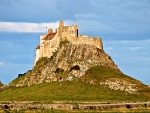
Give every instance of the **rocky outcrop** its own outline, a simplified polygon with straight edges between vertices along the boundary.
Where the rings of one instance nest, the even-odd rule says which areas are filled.
[[[118,80],[120,79],[114,80],[108,80],[110,79],[106,80],[105,82],[101,82],[100,85],[106,85],[112,90],[118,90],[127,92],[131,94],[138,94],[137,91],[136,84],[132,84],[127,82],[128,81],[122,80]]]
[[[32,71],[27,72],[25,76],[24,77],[20,77],[17,79],[19,79],[17,83],[15,84],[17,87],[24,86],[29,86],[35,84],[39,84],[44,82],[59,81],[59,82],[69,80],[69,81],[82,77],[89,68],[96,66],[105,66],[113,69],[119,73],[121,73],[121,72],[117,66],[108,54],[105,53],[104,50],[99,49],[93,46],[86,44],[73,44],[67,41],[63,41],[62,43],[61,41],[60,47],[53,55],[51,58],[48,58],[44,57],[40,59],[39,60],[36,64],[36,65],[32,70]],[[13,86],[13,82],[9,84]]]

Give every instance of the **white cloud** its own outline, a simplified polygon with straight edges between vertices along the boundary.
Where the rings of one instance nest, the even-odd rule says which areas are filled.
[[[80,18],[95,18],[99,16],[95,14],[94,14],[78,14],[76,15]]]
[[[76,23],[75,19],[74,21],[70,20],[64,20],[64,25],[67,26],[75,25]]]
[[[90,33],[97,35],[95,34],[99,33],[117,33],[118,32],[116,28],[115,28],[109,24],[100,22],[101,21],[93,20],[79,19],[79,28],[81,32],[84,32],[89,34]]]
[[[2,83],[7,84],[17,77],[19,75],[17,74],[22,74],[26,72],[30,69],[32,69],[33,64],[20,64],[8,62],[6,62],[5,65],[1,66],[0,67],[0,74],[1,72],[0,77],[0,81],[2,81]]]
[[[21,32],[19,33],[26,32],[46,32],[46,26],[48,30],[48,28],[52,28],[55,32],[56,27],[57,29],[59,25],[59,21],[55,21],[57,22],[43,23],[35,23],[19,22],[0,22],[0,32]],[[75,21],[69,20],[64,20],[64,24],[67,25],[72,25],[76,24]]]
[[[132,51],[140,49],[140,47],[129,47],[129,49],[134,50]]]
[[[124,73],[142,81],[143,82],[147,84],[150,83],[149,79],[150,67],[150,51],[149,53],[150,45],[150,40],[115,40],[104,40],[104,48],[105,52],[109,54],[112,58],[114,61],[122,71]],[[112,48],[114,49],[111,49]]]
[[[4,65],[4,62],[0,62],[0,66]]]
[[[112,50],[114,48],[110,47],[107,47],[107,50]]]
[[[27,52],[25,53],[29,52],[27,53],[31,52],[28,50],[28,51],[25,49],[29,49],[31,48],[24,47],[24,46],[20,44],[16,44],[11,42],[5,41],[1,41],[0,44],[0,55],[3,56],[5,54],[9,55],[10,54],[15,54],[15,56],[17,52],[18,53],[25,55],[22,53]]]
[[[54,29],[58,27],[59,23],[58,20],[57,22],[45,23],[34,23],[20,22],[0,22],[0,32],[42,32],[46,31],[46,27],[48,28],[52,28]]]
[[[97,25],[95,25],[93,24],[94,27],[92,28],[99,29],[100,31],[100,33],[126,33],[124,34],[131,33],[149,33],[150,31],[149,27],[150,25],[150,16],[149,12],[150,4],[147,0],[141,2],[141,0],[132,1],[122,0],[117,0],[113,1],[109,0],[89,0],[91,4],[92,6],[93,4],[93,9],[90,9],[93,11],[93,15],[95,15],[98,17],[92,18],[92,21],[98,20]],[[82,16],[81,14],[82,18],[84,15]],[[92,24],[90,25],[91,27],[92,25]],[[103,24],[98,24],[101,23]],[[88,15],[87,13],[86,15]],[[88,23],[87,24],[88,26]]]

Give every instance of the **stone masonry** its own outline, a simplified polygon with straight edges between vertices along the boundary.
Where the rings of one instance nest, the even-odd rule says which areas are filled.
[[[103,49],[102,39],[97,37],[91,37],[80,35],[78,33],[78,25],[66,26],[64,26],[64,22],[65,21],[61,20],[60,19],[59,26],[54,33],[53,30],[51,28],[48,30],[48,34],[41,35],[40,38],[40,43],[36,48],[36,55],[34,65],[35,66],[37,61],[42,57],[46,57],[50,58],[53,54],[58,49],[60,45],[60,41],[68,40],[69,41],[73,44],[88,44],[96,47],[100,49]]]

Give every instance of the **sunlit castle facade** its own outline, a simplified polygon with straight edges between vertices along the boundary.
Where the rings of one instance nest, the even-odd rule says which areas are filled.
[[[91,37],[86,36],[78,35],[78,25],[66,26],[64,26],[64,22],[65,21],[61,20],[60,19],[59,26],[56,30],[57,31],[53,32],[52,28],[48,29],[48,34],[44,34],[40,35],[40,43],[36,48],[36,53],[34,65],[35,66],[37,61],[42,57],[46,57],[50,58],[57,49],[59,48],[61,40],[62,41],[67,40],[74,44],[89,44],[95,46],[100,49],[103,49],[103,47],[101,38],[97,38]]]

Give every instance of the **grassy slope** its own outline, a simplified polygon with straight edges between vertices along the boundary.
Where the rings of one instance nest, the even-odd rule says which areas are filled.
[[[61,101],[93,101],[112,102],[126,102],[124,101],[131,102],[142,101],[146,101],[150,100],[150,98],[149,94],[150,90],[148,86],[144,85],[140,82],[130,77],[123,74],[120,74],[109,68],[104,67],[100,66],[102,67],[95,67],[87,71],[87,73],[84,79],[85,83],[84,81],[79,79],[69,82],[70,81],[62,82],[57,82],[45,83],[28,87],[14,88],[16,87],[9,88],[2,92],[0,92],[0,101],[4,100],[19,101],[28,101],[26,100],[35,101],[56,101],[54,100]],[[120,79],[125,79],[130,82],[134,84],[138,84],[139,91],[140,95],[125,94],[125,92],[121,91],[110,90],[109,88],[102,86],[98,84],[90,84],[86,82],[90,79],[96,79],[97,81],[101,81],[106,80],[111,78]]]
[[[142,83],[142,82],[135,79],[129,76],[124,74],[118,73],[112,69],[106,67],[100,66],[101,67],[96,67],[92,68],[87,71],[87,76],[84,77],[87,79],[95,79],[100,82],[103,81],[111,79],[112,80],[118,80],[116,79],[120,80],[124,80],[131,84],[136,84],[136,88],[138,89],[138,94],[139,92],[138,98],[142,97],[140,96],[142,95],[150,100],[150,88],[146,85]]]

